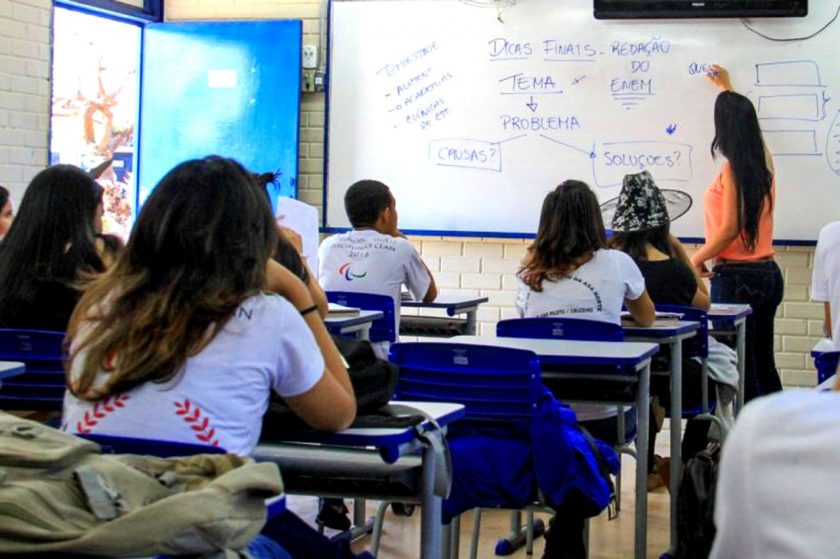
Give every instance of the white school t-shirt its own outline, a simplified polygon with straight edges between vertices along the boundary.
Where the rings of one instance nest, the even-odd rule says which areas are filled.
[[[840,349],[840,220],[826,225],[820,232],[816,248],[812,276],[811,297],[813,301],[830,303],[832,328],[832,345],[834,349]]]
[[[645,289],[645,281],[638,267],[631,257],[619,250],[602,249],[595,252],[592,259],[564,278],[556,281],[543,281],[542,291],[534,291],[519,278],[515,305],[521,318],[549,318],[558,317],[588,319],[620,324],[620,313],[625,299],[635,300],[641,296]],[[580,422],[607,418],[616,415],[616,406],[574,403],[573,407]]]
[[[319,283],[325,291],[343,291],[391,296],[395,303],[396,327],[399,332],[400,291],[404,284],[416,300],[423,300],[431,283],[431,278],[418,253],[409,240],[380,233],[371,229],[351,231],[329,237],[323,241],[319,249]]]
[[[803,559],[840,557],[840,539],[836,520],[840,515],[840,501],[837,497],[840,480],[840,393],[808,390],[790,390],[753,400],[747,405],[737,419],[723,446],[716,491],[714,518],[717,532],[710,557],[714,559]]]
[[[63,429],[72,432],[138,437],[217,446],[236,454],[249,455],[257,445],[271,390],[285,397],[306,393],[320,380],[324,370],[324,361],[311,331],[293,305],[278,295],[258,294],[245,300],[224,327],[200,353],[188,359],[182,369],[171,381],[161,384],[147,382],[125,393],[116,394],[97,402],[79,400],[68,391],[64,398]],[[75,360],[71,375],[78,375],[84,354]],[[83,324],[79,337],[84,336],[86,330]]]

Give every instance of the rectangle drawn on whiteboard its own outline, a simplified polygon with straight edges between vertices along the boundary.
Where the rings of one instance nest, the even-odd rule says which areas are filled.
[[[595,182],[600,187],[620,185],[626,174],[637,173],[646,169],[650,172],[656,181],[675,181],[684,182],[692,179],[693,171],[691,159],[692,147],[686,144],[668,142],[640,141],[638,142],[612,142],[602,144],[602,150],[592,159]]]
[[[479,140],[454,138],[434,140],[429,143],[429,158],[437,166],[457,167],[487,170],[501,172],[501,144]]]
[[[815,121],[820,120],[820,103],[817,94],[793,94],[791,95],[759,96],[758,103],[758,115],[759,119],[778,119]]]
[[[762,133],[769,149],[774,156],[810,155],[820,155],[817,145],[816,132],[813,130],[763,130]]]
[[[800,86],[823,87],[819,67],[816,62],[809,60],[763,63],[756,64],[756,86]]]

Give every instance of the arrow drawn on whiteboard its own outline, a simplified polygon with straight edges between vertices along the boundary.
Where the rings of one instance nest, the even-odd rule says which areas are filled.
[[[573,80],[572,85],[576,85],[586,78],[586,75],[581,75]]]
[[[672,135],[676,132],[677,126],[676,124],[669,124],[666,128],[666,132],[668,135]]]
[[[586,155],[591,159],[595,159],[597,155],[596,155],[594,142],[591,151],[586,151],[586,150],[560,141],[543,134],[540,134],[540,136],[552,142],[563,146]]]
[[[527,136],[527,134],[521,134],[505,140],[502,140],[498,142],[495,143],[500,144],[508,142]]]
[[[535,112],[538,106],[538,105],[534,100],[533,96],[531,96],[529,102],[525,105],[532,111],[530,112]]]

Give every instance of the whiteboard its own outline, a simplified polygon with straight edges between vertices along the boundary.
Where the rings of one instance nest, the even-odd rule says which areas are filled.
[[[565,179],[578,179],[590,184],[602,203],[618,196],[623,175],[648,168],[660,187],[686,193],[694,202],[688,213],[674,222],[672,230],[681,237],[703,238],[702,196],[721,165],[710,154],[716,91],[703,77],[708,66],[716,62],[730,69],[735,89],[753,100],[777,170],[776,240],[813,241],[824,224],[840,217],[840,21],[810,40],[789,43],[768,41],[747,30],[740,20],[595,21],[590,0],[522,0],[483,7],[480,0],[370,0],[331,2],[326,206],[324,223],[329,229],[349,226],[343,207],[344,192],[354,181],[371,177],[389,185],[395,197],[403,231],[444,235],[529,236],[535,232],[544,195]],[[767,35],[796,38],[814,32],[834,15],[838,2],[812,2],[808,18],[752,21],[753,26]]]

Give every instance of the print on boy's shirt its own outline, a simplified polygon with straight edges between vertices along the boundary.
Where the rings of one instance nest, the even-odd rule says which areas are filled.
[[[339,269],[339,275],[343,277],[347,281],[352,281],[355,279],[361,279],[367,276],[367,271],[365,270],[364,272],[358,273],[351,270],[351,263],[346,261]]]

